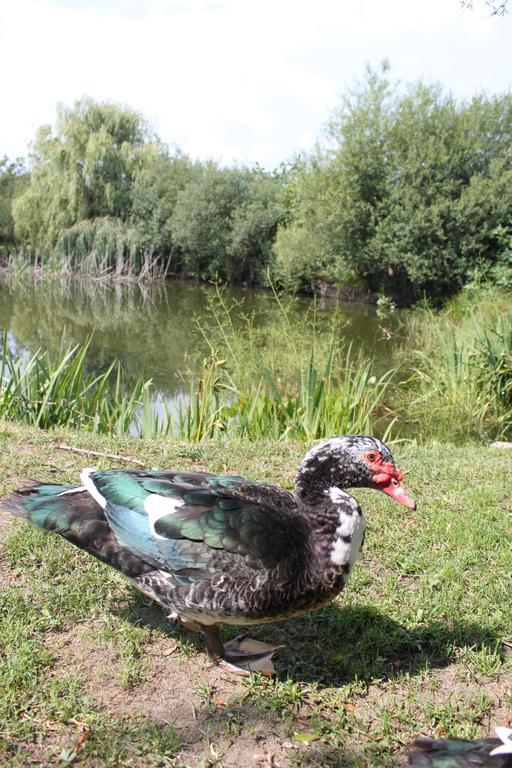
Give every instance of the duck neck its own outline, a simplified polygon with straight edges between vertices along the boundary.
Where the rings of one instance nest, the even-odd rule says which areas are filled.
[[[344,438],[334,438],[313,448],[307,453],[299,467],[296,475],[295,488],[298,497],[306,503],[314,505],[324,501],[333,489],[342,489],[367,485],[367,478],[363,477],[353,456],[344,443]]]

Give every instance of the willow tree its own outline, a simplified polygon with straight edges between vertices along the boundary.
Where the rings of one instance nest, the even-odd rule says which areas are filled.
[[[146,145],[155,140],[140,115],[131,110],[112,103],[98,103],[89,98],[83,98],[71,108],[63,107],[59,109],[55,129],[48,125],[40,127],[32,148],[30,186],[14,205],[14,216],[17,236],[25,244],[42,253],[52,252],[62,231],[82,221],[103,217],[127,221],[130,215],[131,189],[134,177],[143,162]]]
[[[7,156],[0,157],[0,246],[4,244],[10,246],[14,240],[14,223],[12,215],[12,209],[15,201],[24,191],[28,183],[28,176],[26,172],[23,160],[19,158],[11,162]]]

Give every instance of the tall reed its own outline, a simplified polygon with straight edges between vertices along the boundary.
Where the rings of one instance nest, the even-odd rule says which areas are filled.
[[[341,371],[335,369],[330,355],[323,369],[318,369],[312,360],[301,373],[296,387],[283,386],[269,368],[263,367],[259,378],[246,389],[238,389],[234,383],[228,383],[221,365],[217,359],[206,362],[204,376],[192,386],[188,397],[180,401],[175,411],[160,407],[160,416],[156,411],[154,401],[148,398],[138,416],[139,431],[146,437],[164,436],[183,440],[196,441],[224,434],[251,441],[266,438],[278,441],[288,438],[308,442],[317,438],[350,433],[380,434],[385,440],[390,438],[393,424],[384,405],[384,397],[391,375],[391,371],[378,378],[371,374],[371,362],[357,359],[348,347]]]
[[[297,319],[290,303],[282,304],[278,295],[273,296],[280,310],[274,323],[263,330],[255,326],[252,317],[247,316],[243,328],[233,322],[233,304],[228,304],[219,290],[210,308],[210,321],[198,329],[210,346],[211,355],[204,363],[202,377],[191,382],[188,397],[181,399],[173,413],[160,402],[158,409],[148,398],[138,416],[140,432],[148,437],[159,435],[194,441],[226,433],[249,441],[264,438],[279,440],[287,438],[308,441],[332,435],[358,432],[378,434],[389,438],[394,423],[384,402],[392,370],[378,377],[372,374],[372,361],[361,357],[343,340],[342,325],[335,320],[324,321],[315,314]]]
[[[159,279],[165,277],[170,268],[170,257],[165,259],[155,255],[153,249],[146,244],[135,228],[119,220],[106,217],[81,221],[61,232],[52,252],[37,253],[26,250],[14,250],[2,257],[1,263],[16,273],[33,267],[50,274],[69,275],[91,275],[95,277],[123,277],[136,278],[139,282],[148,279]]]
[[[26,424],[45,429],[60,426],[83,428],[100,433],[127,434],[134,419],[136,409],[151,384],[141,376],[127,394],[122,369],[115,361],[102,373],[87,373],[87,366],[90,341],[82,346],[76,345],[64,350],[55,362],[47,352],[39,349],[31,356],[15,355],[10,352],[5,334],[0,358],[0,417],[21,421]]]
[[[400,395],[402,411],[418,437],[455,441],[512,437],[512,301],[510,294],[490,288],[479,287],[478,291],[467,290],[440,312],[427,309],[417,310],[411,319],[403,356],[404,365],[409,368],[409,382]]]

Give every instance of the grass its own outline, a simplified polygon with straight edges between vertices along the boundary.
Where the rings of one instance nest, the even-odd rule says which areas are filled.
[[[38,349],[29,359],[22,355],[16,356],[9,351],[6,334],[4,338],[0,361],[0,417],[14,419],[39,428],[46,429],[60,426],[81,427],[99,433],[128,432],[135,415],[135,411],[150,383],[141,376],[127,395],[123,373],[118,363],[113,363],[102,373],[89,373],[87,369],[89,342],[83,345],[76,345],[62,351],[55,362],[47,351]]]
[[[456,440],[460,442],[472,440],[506,439],[512,436],[512,305],[509,292],[480,286],[466,290],[439,312],[428,309],[419,309],[410,316],[401,357],[401,368],[404,378],[409,370],[409,382],[396,392],[397,407],[404,415],[409,431],[420,439]]]
[[[118,767],[265,765],[378,767],[396,765],[398,752],[417,735],[478,737],[512,717],[512,661],[507,643],[512,637],[510,595],[512,512],[509,489],[512,455],[505,450],[447,444],[441,447],[402,445],[394,453],[407,474],[407,485],[419,503],[417,511],[406,510],[370,490],[355,492],[366,512],[368,530],[365,553],[344,593],[328,607],[286,623],[255,628],[251,634],[267,642],[286,645],[276,656],[277,679],[255,677],[247,681],[229,678],[208,662],[199,636],[169,626],[160,611],[113,572],[55,536],[45,534],[19,521],[0,519],[2,546],[0,568],[0,754],[3,765]],[[148,466],[170,466],[246,474],[290,487],[304,446],[291,441],[244,443],[221,440],[196,444],[102,436],[59,430],[51,434],[8,421],[0,424],[0,493],[6,493],[28,476],[54,482],[74,480],[89,458],[55,450],[52,441],[137,457]]]
[[[259,375],[252,381],[236,382],[226,367],[226,362],[215,354],[204,362],[204,373],[199,381],[192,383],[188,398],[179,404],[176,413],[167,409],[162,417],[155,411],[153,400],[148,392],[142,411],[138,416],[138,429],[145,438],[164,437],[189,440],[195,442],[224,435],[252,441],[271,438],[275,441],[290,439],[309,441],[334,434],[351,433],[376,434],[386,440],[394,426],[384,406],[386,390],[392,375],[391,370],[378,378],[373,374],[371,362],[353,354],[351,345],[342,357],[331,345],[324,363],[320,368],[313,354],[294,382],[283,382],[275,370],[261,362]]]

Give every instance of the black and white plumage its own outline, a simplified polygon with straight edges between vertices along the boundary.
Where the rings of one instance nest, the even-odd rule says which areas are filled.
[[[408,765],[418,768],[512,768],[512,729],[504,727],[496,727],[497,738],[487,738],[475,740],[417,738],[408,752]]]
[[[345,585],[364,540],[364,517],[356,500],[344,489],[348,487],[369,487],[380,490],[406,506],[415,506],[400,484],[402,477],[387,446],[375,438],[355,435],[327,440],[310,449],[298,468],[295,494],[264,483],[250,481],[238,476],[218,476],[208,473],[169,471],[83,470],[81,487],[37,484],[9,496],[3,503],[11,512],[60,535],[120,571],[142,591],[166,608],[174,619],[203,632],[211,657],[236,671],[261,668],[264,672],[274,649],[269,646],[251,650],[237,639],[224,647],[218,638],[219,623],[242,625],[283,620],[321,606],[332,599]]]

